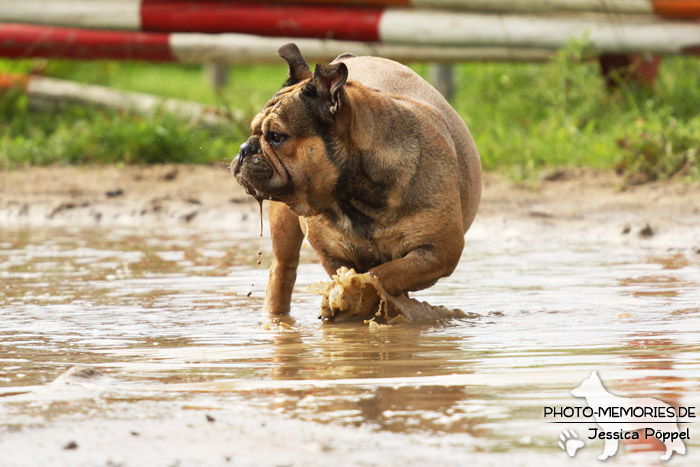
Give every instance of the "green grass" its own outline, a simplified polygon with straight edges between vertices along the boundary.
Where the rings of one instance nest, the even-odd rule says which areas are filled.
[[[659,79],[653,92],[629,83],[611,92],[607,89],[596,61],[581,61],[568,50],[560,53],[556,61],[545,65],[470,64],[461,66],[457,80],[458,91],[454,105],[474,134],[486,169],[505,169],[516,179],[529,177],[541,168],[560,166],[616,167],[621,170],[636,170],[630,162],[636,159],[648,136],[665,134],[664,140],[671,146],[670,152],[687,152],[694,146],[695,152],[688,167],[694,166],[697,173],[700,162],[700,59],[670,58],[663,63]],[[666,173],[662,169],[659,173],[649,172],[649,179],[663,178]],[[674,126],[678,131],[665,131]]]
[[[665,58],[655,90],[624,84],[612,92],[607,89],[596,61],[583,59],[583,47],[573,45],[559,53],[556,59],[547,64],[461,64],[456,67],[456,94],[453,104],[469,126],[480,150],[485,170],[503,170],[516,180],[533,178],[543,169],[564,166],[582,166],[615,169],[628,174],[628,180],[634,183],[676,176],[700,179],[700,58]],[[242,126],[216,131],[198,128],[162,115],[146,118],[93,109],[67,108],[59,114],[29,110],[24,96],[11,93],[0,98],[0,167],[10,168],[30,164],[67,163],[115,163],[185,162],[202,163],[230,160],[247,134]],[[26,72],[41,65],[46,75],[242,109],[250,116],[254,115],[285,79],[287,69],[282,65],[232,67],[228,86],[217,95],[208,84],[200,66],[117,62],[19,61],[0,61],[0,71]],[[427,70],[426,65],[416,65],[415,69],[424,76]]]
[[[197,65],[158,64],[154,65],[131,62],[103,62],[99,63],[55,61],[48,64],[46,71],[50,76],[102,85],[124,90],[130,90],[149,93],[156,95],[196,101],[208,104],[222,104],[245,111],[249,114],[255,115],[266,101],[278,90],[286,78],[287,70],[285,65],[238,66],[229,68],[229,84],[219,96],[209,84],[202,67]]]
[[[234,129],[210,130],[177,120],[167,115],[158,115],[152,118],[119,114],[115,112],[69,106],[58,112],[37,112],[30,109],[25,95],[13,91],[4,95],[0,100],[0,168],[11,169],[29,165],[119,163],[165,163],[169,162],[194,163],[229,162],[237,151],[236,141],[241,139],[241,132]]]

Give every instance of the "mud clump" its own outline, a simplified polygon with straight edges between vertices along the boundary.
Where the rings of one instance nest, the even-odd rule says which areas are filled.
[[[443,306],[435,306],[404,296],[391,296],[383,288],[378,278],[367,273],[359,274],[353,269],[342,267],[332,276],[331,281],[323,281],[310,285],[308,291],[323,296],[319,318],[329,322],[336,322],[354,319],[362,319],[367,324],[387,324],[391,325],[406,322],[437,321],[459,318],[472,318],[479,315],[465,313],[458,309],[450,309]]]
[[[65,450],[73,450],[78,448],[78,444],[74,441],[70,441],[62,448]]]
[[[124,190],[121,188],[117,187],[109,190],[105,192],[105,196],[108,198],[114,198],[119,197],[124,195]]]
[[[163,181],[171,181],[176,179],[179,174],[179,171],[177,167],[173,167],[171,168],[161,175],[160,179]]]
[[[639,232],[639,236],[643,238],[650,238],[656,234],[655,230],[647,223]]]

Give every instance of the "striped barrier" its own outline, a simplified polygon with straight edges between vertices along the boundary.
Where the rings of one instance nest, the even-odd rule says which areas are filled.
[[[102,59],[162,61],[172,61],[176,59],[171,50],[169,34],[164,34],[112,31],[99,31],[83,29],[63,28],[17,24],[0,24],[0,56],[14,58],[48,57],[78,59]]]
[[[252,2],[231,0],[225,1],[143,0],[3,0],[0,4],[0,21],[36,23],[66,26],[149,30],[149,24],[155,20],[156,24],[164,22],[166,16],[210,14],[234,14],[240,8],[260,8],[270,12],[271,7]],[[429,9],[443,9],[484,12],[491,11],[541,13],[570,12],[590,12],[624,14],[653,14],[674,18],[700,18],[700,1],[694,0],[302,0],[267,0],[267,2],[297,7],[299,3],[327,6],[378,7],[409,7]],[[310,13],[315,13],[314,9],[306,9]]]
[[[335,39],[424,46],[558,48],[565,44],[573,37],[587,36],[594,49],[603,53],[649,52],[666,54],[697,53],[700,46],[700,22],[662,20],[655,17],[630,17],[623,20],[610,15],[542,16],[507,15],[396,8],[361,8],[279,5],[220,2],[194,2],[167,0],[107,0],[91,3],[89,8],[84,1],[63,1],[75,8],[47,8],[48,3],[58,5],[59,1],[29,1],[3,0],[0,4],[0,18],[11,16],[26,17],[30,9],[36,22],[157,32],[195,32],[214,33],[231,32],[283,37],[330,38]],[[161,44],[168,41],[166,36],[153,35],[119,40],[154,41]],[[148,44],[148,50],[157,49],[157,44]],[[46,4],[43,12],[36,9],[42,4]],[[154,55],[165,55],[162,49]],[[138,56],[137,47],[133,53]]]
[[[383,23],[379,35],[382,41],[373,43],[330,40],[305,42],[304,47],[328,51],[322,56],[328,56],[338,51],[361,54],[372,53],[403,60],[457,61],[483,58],[506,59],[529,55],[521,51],[530,48],[537,49],[532,56],[541,57],[544,49],[554,50],[563,46],[573,38],[586,37],[595,52],[606,53],[700,54],[700,23],[635,22],[617,23],[594,21],[589,19],[528,17],[492,15],[462,15],[458,17],[444,17],[435,12],[424,12],[422,16],[411,15],[408,11],[392,12],[391,20]],[[0,57],[47,57],[83,59],[125,59],[167,61],[176,60],[202,62],[214,57],[228,61],[226,53],[244,54],[248,48],[260,49],[254,44],[266,45],[283,43],[280,39],[265,42],[263,37],[238,34],[145,33],[141,32],[107,31],[0,23]],[[298,42],[301,48],[301,39],[288,37],[284,40]]]
[[[395,9],[385,11],[379,26],[379,36],[382,41],[398,43],[418,43],[438,45],[463,45],[478,46],[483,45],[525,47],[560,48],[572,39],[585,37],[595,51],[603,53],[624,53],[647,52],[664,54],[697,53],[700,46],[700,22],[687,22],[634,18],[624,21],[604,16],[555,17],[487,14],[451,13],[432,11],[404,10]]]
[[[303,0],[303,3],[348,6],[413,7],[417,8],[474,11],[526,12],[535,13],[576,12],[591,12],[625,14],[653,14],[673,18],[700,18],[700,1],[694,0]],[[298,0],[272,0],[272,3],[299,3]]]
[[[19,24],[0,24],[0,56],[14,58],[29,58],[36,57],[78,59],[107,59],[161,61],[176,61],[188,63],[280,63],[276,50],[282,45],[294,40],[302,50],[308,61],[315,62],[329,61],[343,53],[381,56],[401,61],[438,62],[493,61],[545,61],[552,57],[553,51],[544,49],[521,49],[497,47],[480,47],[476,48],[456,47],[415,46],[348,41],[266,37],[238,34],[149,33],[62,28]]]
[[[384,9],[379,8],[353,8],[289,5],[278,5],[251,3],[144,0],[105,0],[101,1],[43,0],[36,1],[16,0],[1,0],[0,5],[0,21],[44,24],[59,26],[158,32],[244,33],[277,36],[331,38],[346,40],[378,41],[377,26]]]

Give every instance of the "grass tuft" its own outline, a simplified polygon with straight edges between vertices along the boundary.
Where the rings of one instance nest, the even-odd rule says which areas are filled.
[[[15,90],[7,93],[0,98],[0,168],[9,169],[32,165],[65,164],[94,164],[205,163],[230,162],[238,148],[236,142],[243,138],[242,131],[234,125],[230,128],[216,130],[204,128],[175,118],[166,114],[147,117],[78,106],[64,106],[58,114],[54,111],[35,111],[28,105],[26,96]]]

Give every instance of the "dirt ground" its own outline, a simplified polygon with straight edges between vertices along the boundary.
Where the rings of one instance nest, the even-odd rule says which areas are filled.
[[[145,226],[166,227],[179,225],[200,228],[218,228],[254,231],[259,224],[258,205],[238,186],[226,167],[164,165],[160,166],[98,167],[54,167],[34,168],[0,173],[0,224],[15,228],[47,226]],[[666,182],[623,188],[623,179],[611,172],[579,169],[557,171],[539,182],[535,188],[518,186],[499,174],[485,174],[481,207],[472,230],[500,231],[530,229],[548,232],[563,229],[583,238],[618,237],[625,242],[638,241],[670,248],[700,249],[700,185],[681,182]]]

